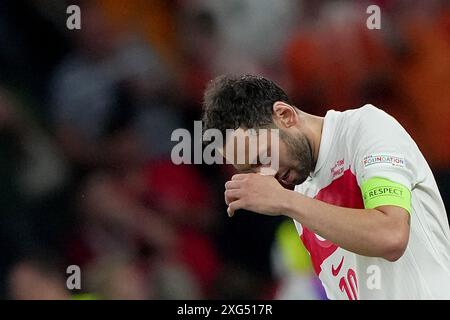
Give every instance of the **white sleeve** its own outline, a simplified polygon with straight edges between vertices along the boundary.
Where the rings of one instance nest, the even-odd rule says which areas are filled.
[[[364,182],[371,178],[376,177],[387,179],[400,184],[411,190],[414,185],[413,150],[414,142],[408,134],[398,122],[392,117],[383,111],[371,105],[367,105],[361,108],[358,121],[353,132],[352,143],[355,149],[353,162],[355,173],[360,187]]]

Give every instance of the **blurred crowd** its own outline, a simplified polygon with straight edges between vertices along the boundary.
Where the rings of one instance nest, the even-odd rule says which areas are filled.
[[[188,299],[204,298],[235,299],[322,299],[323,290],[311,270],[307,255],[291,221],[243,213],[229,220],[223,198],[224,184],[234,172],[229,166],[175,165],[171,162],[171,132],[177,128],[193,129],[193,121],[200,119],[202,94],[206,82],[219,74],[259,74],[272,78],[285,88],[299,108],[323,116],[328,109],[343,110],[371,103],[394,115],[414,138],[433,168],[447,209],[450,203],[450,3],[444,0],[303,1],[299,0],[1,0],[0,5],[0,119],[0,297],[11,299]],[[378,4],[381,9],[381,30],[369,30],[366,26],[368,4]],[[66,7],[75,3],[81,7],[81,30],[68,30]],[[78,265],[81,269],[81,290],[68,291],[66,287],[68,265]]]

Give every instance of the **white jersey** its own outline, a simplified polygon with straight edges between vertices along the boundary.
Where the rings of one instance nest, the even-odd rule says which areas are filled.
[[[305,246],[309,251],[314,269],[322,282],[328,297],[332,299],[450,299],[450,232],[445,208],[432,173],[426,161],[414,141],[395,119],[383,111],[371,105],[367,105],[361,108],[343,112],[329,111],[325,117],[316,169],[305,182],[297,186],[295,190],[305,195],[337,206],[353,208],[364,208],[360,186],[365,181],[374,177],[384,178],[403,185],[411,191],[411,213],[410,236],[407,248],[402,257],[394,262],[379,258],[362,256],[343,249],[314,233],[295,220],[297,229]]]

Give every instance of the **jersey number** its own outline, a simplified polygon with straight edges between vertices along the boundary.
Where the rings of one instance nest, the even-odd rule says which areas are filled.
[[[347,277],[345,277],[345,276],[341,278],[339,283],[339,287],[342,292],[345,292],[349,300],[358,300],[357,293],[357,287],[358,289],[356,275],[353,269],[349,269],[347,273]]]

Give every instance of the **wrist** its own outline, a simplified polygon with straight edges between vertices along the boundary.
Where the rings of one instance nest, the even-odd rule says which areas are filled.
[[[296,192],[291,190],[285,189],[283,189],[279,198],[280,202],[279,209],[279,214],[286,216],[290,218],[294,218],[293,216],[294,208],[295,210],[295,205],[293,204],[295,197],[297,194]]]

